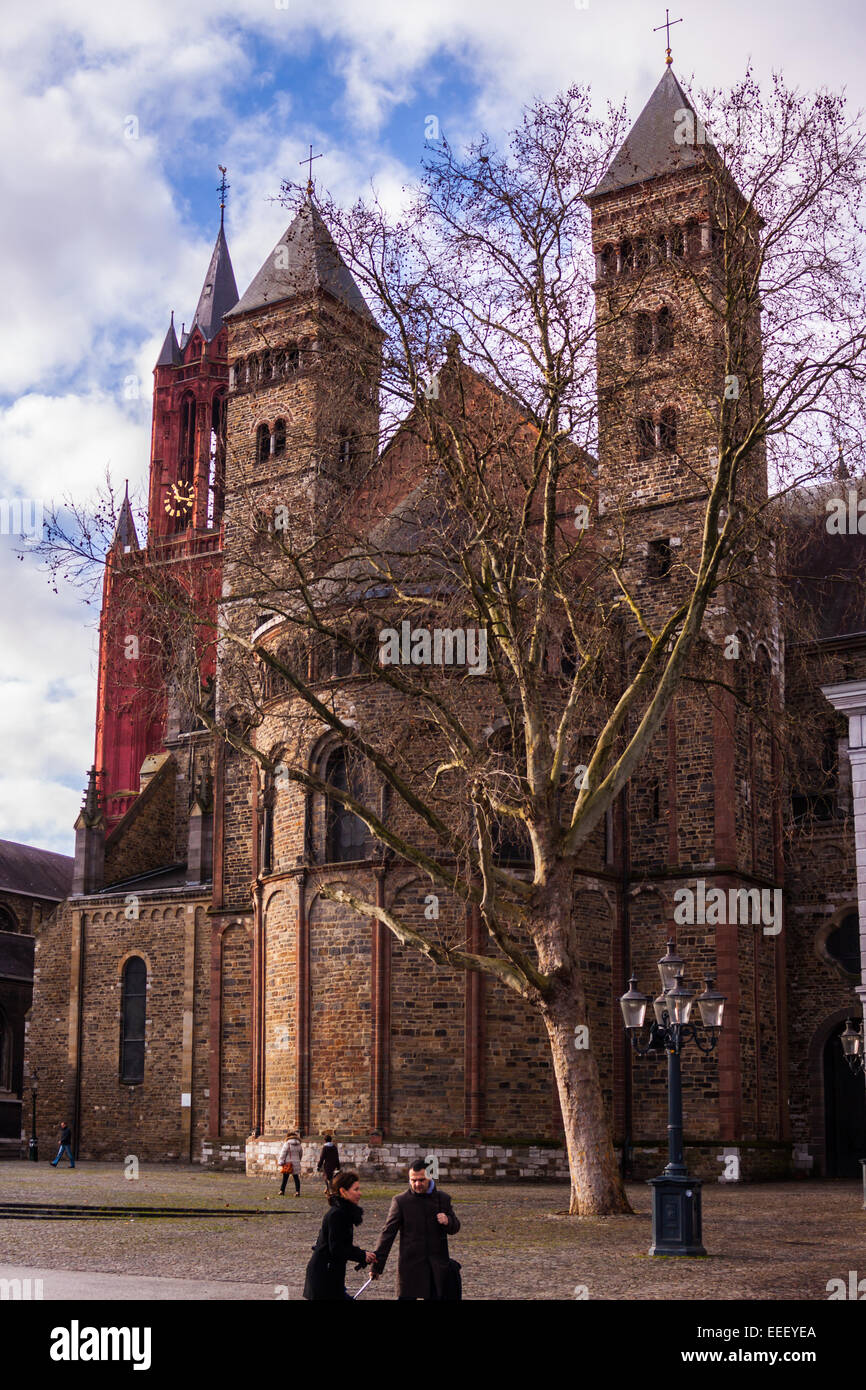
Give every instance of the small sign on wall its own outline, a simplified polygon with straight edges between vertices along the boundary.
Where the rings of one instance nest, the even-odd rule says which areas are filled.
[[[191,1093],[182,1093],[181,1098],[181,1104],[182,1108],[191,1108]]]

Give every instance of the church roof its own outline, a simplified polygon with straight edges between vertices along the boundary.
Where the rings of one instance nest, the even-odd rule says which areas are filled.
[[[194,316],[192,327],[198,326],[207,341],[211,341],[217,334],[222,326],[224,315],[238,302],[238,290],[223,227],[221,224]]]
[[[686,130],[681,112],[685,109],[694,113],[694,107],[682,89],[669,65],[612,162],[606,173],[590,196],[594,197],[660,176],[697,166],[702,162],[702,155],[707,147],[693,139],[684,143],[677,143],[676,133]],[[692,136],[698,135],[696,125]]]
[[[375,321],[350,271],[343,261],[330,233],[311,198],[307,198],[296,217],[273,249],[232,311],[232,315],[243,313],[298,296],[324,291],[366,319]]]
[[[174,319],[172,310],[169,328],[156,363],[157,367],[169,365],[178,365],[183,361],[174,325]]]
[[[67,896],[71,886],[74,861],[71,857],[7,840],[0,840],[0,890],[57,901]]]

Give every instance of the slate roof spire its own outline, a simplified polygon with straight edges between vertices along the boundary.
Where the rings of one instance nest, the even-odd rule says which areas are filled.
[[[373,317],[350,271],[343,261],[327,227],[309,194],[294,219],[254,277],[244,294],[230,312],[233,316],[289,299],[324,291],[350,308],[361,317],[373,322]]]
[[[190,335],[198,325],[206,341],[211,341],[221,329],[224,316],[238,301],[238,291],[221,217],[221,223],[192,323]]]
[[[691,102],[682,89],[670,65],[666,65],[663,75],[608,169],[590,197],[594,197],[630,186],[662,175],[696,167],[701,164],[710,148]],[[692,120],[688,120],[687,112],[692,112]]]
[[[131,550],[139,550],[140,546],[137,536],[134,519],[128,494],[128,480],[127,480],[124,500],[119,515],[112,548],[116,548],[118,544],[124,552]]]
[[[156,363],[157,367],[172,365],[178,365],[183,361],[174,325],[174,315],[172,309],[170,325]]]

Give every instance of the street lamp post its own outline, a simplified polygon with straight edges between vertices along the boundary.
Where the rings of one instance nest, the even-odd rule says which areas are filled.
[[[685,1043],[691,1041],[705,1054],[716,1047],[724,1013],[725,997],[713,989],[713,978],[707,977],[704,992],[697,999],[703,1025],[709,1036],[706,1041],[689,1021],[696,994],[685,986],[683,975],[684,961],[676,954],[674,941],[670,940],[664,957],[658,963],[663,990],[653,1002],[654,1017],[646,1044],[640,1043],[639,1034],[644,1024],[649,997],[638,992],[636,976],[631,977],[628,991],[620,999],[625,1025],[637,1056],[657,1055],[666,1051],[668,1060],[668,1163],[662,1175],[649,1181],[653,1191],[652,1241],[650,1255],[704,1256],[706,1252],[702,1244],[701,1181],[689,1176],[684,1159],[681,1062],[680,1055]]]
[[[866,1068],[864,1061],[864,1034],[856,1025],[852,1018],[847,1018],[846,1026],[840,1037],[842,1052],[849,1067],[854,1075],[862,1074]],[[860,1158],[863,1184],[863,1208],[866,1209],[866,1158]]]
[[[31,1080],[32,1115],[31,1134],[28,1147],[28,1160],[38,1162],[38,1148],[36,1120],[37,1079],[35,1073]]]

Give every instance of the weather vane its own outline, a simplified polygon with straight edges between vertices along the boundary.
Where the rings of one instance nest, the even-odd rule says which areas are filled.
[[[666,8],[666,20],[664,24],[655,27],[653,32],[659,32],[662,28],[666,29],[667,37],[666,58],[665,60],[667,65],[671,65],[672,61],[670,42],[670,29],[672,25],[682,21],[682,17],[670,22],[669,15],[669,9]]]
[[[218,165],[218,168],[222,175],[220,184],[217,190],[220,194],[221,227],[223,223],[226,198],[226,194],[230,186],[226,181],[226,174],[227,170],[226,166]]]
[[[313,144],[309,145],[309,155],[305,158],[298,162],[300,165],[307,164],[308,168],[307,195],[312,195],[313,191],[312,170],[312,162],[316,159],[323,157],[323,154],[313,155]]]

